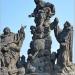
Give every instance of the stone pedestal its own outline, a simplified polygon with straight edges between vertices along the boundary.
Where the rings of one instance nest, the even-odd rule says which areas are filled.
[[[32,73],[30,74],[25,74],[28,75],[51,75],[48,73]]]

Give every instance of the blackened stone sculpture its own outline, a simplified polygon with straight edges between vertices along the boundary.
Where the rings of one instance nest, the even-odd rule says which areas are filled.
[[[3,71],[3,73],[5,72],[5,74],[4,74],[1,75],[6,75],[6,73],[5,71],[8,71],[7,73],[9,74],[7,75],[17,75],[18,70],[16,66],[16,64],[20,56],[20,49],[22,45],[23,41],[25,37],[24,27],[21,27],[21,28],[18,32],[17,34],[11,32],[9,28],[7,26],[5,29],[4,27],[3,33],[4,34],[0,35],[0,69],[4,70]],[[6,70],[6,68],[7,68],[7,69]]]
[[[33,34],[32,40],[30,44],[30,49],[28,51],[28,64],[29,62],[28,66],[29,64],[33,67],[32,70],[33,70],[34,67],[35,69],[34,73],[46,73],[50,73],[51,69],[50,54],[51,56],[51,47],[52,41],[50,35],[50,30],[54,29],[53,28],[53,27],[50,22],[50,18],[55,14],[55,10],[54,5],[48,2],[47,3],[41,0],[34,0],[34,1],[36,5],[36,7],[31,15],[28,16],[30,17],[34,17],[34,19],[36,26],[32,26],[30,27],[31,31],[32,36]],[[33,73],[32,71],[31,72]]]
[[[62,59],[61,67],[63,64],[65,66],[71,63],[72,61],[72,55],[71,57],[72,53],[72,49],[71,45],[72,43],[70,42],[73,42],[72,37],[73,39],[72,31],[73,33],[72,29],[73,31],[72,27],[73,28],[70,24],[70,23],[66,21],[64,25],[63,31],[62,29],[61,31],[58,25],[56,26],[55,27],[54,31],[57,39],[60,44],[60,48],[58,51],[58,58],[61,58],[59,57],[63,58]],[[59,59],[58,59],[57,63],[58,61],[58,64],[60,64],[60,60],[59,62],[60,59]],[[61,48],[63,50],[60,51]],[[64,57],[63,55],[64,53]],[[61,55],[61,56],[60,56],[60,55]]]
[[[73,40],[73,28],[69,22],[67,21],[65,22],[63,30],[60,29],[58,25],[58,21],[59,22],[57,18],[56,17],[54,21],[55,23],[54,30],[55,36],[60,45],[60,47],[57,51],[57,57],[56,55],[57,59],[57,67],[59,67],[58,71],[60,71],[60,74],[61,75],[61,74],[64,75],[62,74],[67,75],[65,74],[70,75],[74,75],[75,73],[73,72],[75,69],[75,67],[73,63],[72,62],[72,48],[73,44],[72,46]],[[74,66],[74,67],[73,68],[73,66]],[[58,75],[58,74],[57,73],[57,75]]]
[[[49,20],[55,13],[55,9],[54,5],[48,2],[44,2],[43,0],[34,0],[34,1],[36,5],[36,7],[31,15],[28,16],[31,17],[35,17],[34,22],[35,20],[36,26],[49,25],[48,22],[49,24]],[[47,24],[46,25],[46,23],[47,23]]]
[[[64,75],[62,74],[67,75],[73,75],[75,74],[74,70],[75,72],[75,65],[72,64],[72,51],[73,35],[73,28],[69,22],[67,21],[65,22],[63,30],[60,30],[58,24],[59,21],[58,18],[55,18],[53,22],[51,24],[50,19],[54,14],[55,16],[55,9],[54,5],[48,2],[47,3],[42,0],[34,0],[34,1],[36,5],[36,7],[31,15],[28,16],[30,17],[34,17],[34,21],[36,25],[37,26],[32,26],[30,27],[31,33],[33,36],[32,35],[32,40],[30,44],[30,49],[28,50],[28,54],[27,65],[28,73],[26,74],[30,75],[34,74],[35,75]],[[57,40],[60,45],[60,47],[57,51],[57,53],[55,52],[51,53],[51,47],[52,41],[50,35],[50,30],[54,30],[54,33]],[[55,64],[56,59],[57,61]]]
[[[75,75],[75,66],[72,62],[72,55],[73,33],[73,28],[69,22],[67,20],[64,24],[64,28],[62,30],[60,29],[58,24],[59,22],[58,18],[55,18],[53,22],[50,22],[51,17],[55,15],[55,6],[52,4],[48,2],[44,2],[43,0],[34,0],[36,7],[31,15],[28,16],[30,17],[34,17],[34,21],[36,25],[35,26],[31,26],[30,28],[32,36],[32,41],[30,43],[30,49],[28,49],[28,56],[27,61],[25,61],[25,57],[23,54],[21,58],[20,55],[20,51],[23,41],[25,37],[24,27],[22,26],[16,35],[15,33],[14,33],[10,31],[10,29],[8,27],[4,28],[3,32],[4,33],[0,35],[0,75]],[[54,30],[54,32],[56,39],[60,45],[59,50],[58,48],[57,52],[52,52],[51,54],[51,46],[52,42],[50,34],[51,29],[52,30]],[[56,61],[57,59],[57,63]]]

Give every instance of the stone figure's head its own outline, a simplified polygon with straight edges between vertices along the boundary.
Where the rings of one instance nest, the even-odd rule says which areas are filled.
[[[71,25],[67,20],[64,25],[64,29],[70,29],[71,27]]]
[[[5,35],[10,33],[10,28],[9,27],[5,27],[3,31]]]
[[[27,62],[32,62],[33,56],[31,53],[27,55],[29,56],[28,57]]]
[[[42,0],[34,0],[35,4],[39,4]]]
[[[23,54],[21,57],[21,61],[25,61],[25,56]]]
[[[36,27],[35,26],[31,26],[30,28],[31,32],[31,34],[34,34],[36,29]]]
[[[34,0],[35,4],[39,6],[40,7],[44,7],[44,1],[42,0]]]
[[[57,53],[56,52],[52,52],[51,56],[51,60],[55,61],[57,56]]]

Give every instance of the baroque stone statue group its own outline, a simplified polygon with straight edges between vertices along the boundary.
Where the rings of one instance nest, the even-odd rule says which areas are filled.
[[[27,62],[26,60],[24,55],[23,54],[20,58],[20,51],[25,37],[25,33],[24,29],[27,28],[22,26],[21,27],[16,34],[12,32],[11,31],[9,27],[5,27],[3,31],[3,34],[0,35],[0,75],[75,75],[75,66],[72,62],[72,56],[73,40],[73,28],[71,24],[67,21],[64,24],[64,28],[62,29],[60,29],[59,25],[59,21],[57,17],[55,18],[53,22],[50,21],[51,19],[55,14],[55,7],[52,3],[46,2],[45,2],[42,0],[34,0],[36,6],[34,10],[29,16],[30,17],[34,17],[34,19],[35,25],[31,26],[30,28],[32,36],[32,41],[30,43],[30,47],[27,52],[28,54]],[[59,44],[59,50],[58,48],[56,52],[51,52],[51,48],[52,42],[50,34],[51,29],[52,31],[53,29],[55,36],[55,37],[57,41]]]

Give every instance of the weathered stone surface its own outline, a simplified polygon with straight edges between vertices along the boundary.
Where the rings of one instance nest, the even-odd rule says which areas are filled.
[[[61,68],[57,66],[53,73],[51,74],[54,75],[75,75],[75,65],[73,64],[70,65],[65,67],[64,66],[61,70]]]
[[[43,0],[34,0],[36,7],[31,15],[28,16],[30,17],[34,17],[34,21],[36,25],[37,26],[31,26],[30,28],[32,36],[32,41],[30,43],[30,49],[28,49],[28,54],[27,63],[25,60],[25,56],[20,57],[20,49],[22,45],[23,41],[25,37],[24,27],[21,27],[17,34],[13,33],[12,33],[8,27],[4,28],[3,32],[4,33],[0,35],[0,75],[75,75],[75,66],[72,62],[72,54],[73,38],[73,28],[69,22],[67,20],[64,25],[64,28],[61,30],[58,25],[59,21],[56,17],[52,23],[50,22],[50,18],[55,15],[55,9],[54,5],[48,2],[44,2]],[[52,52],[51,54],[51,46],[52,42],[50,34],[50,30],[54,30],[54,32],[56,39],[60,45],[59,50],[58,48],[57,52]],[[57,59],[57,63],[56,61]]]
[[[57,40],[60,44],[60,47],[57,52],[58,56],[57,57],[57,64],[61,66],[61,67],[66,66],[72,63],[72,48],[73,38],[73,34],[72,36],[73,32],[73,28],[69,22],[67,21],[65,22],[63,30],[60,29],[58,25],[58,21],[56,18],[57,23],[54,29],[54,32]]]
[[[19,68],[18,69],[18,74],[16,75],[25,75],[25,68],[23,67]]]
[[[30,74],[25,74],[28,75],[51,75],[48,73],[32,73]]]
[[[16,66],[16,64],[20,56],[20,49],[22,45],[25,35],[24,31],[24,27],[21,27],[21,28],[18,32],[17,34],[11,32],[9,28],[8,27],[4,28],[3,33],[3,34],[0,35],[0,67],[2,70],[1,69],[2,73],[6,73],[4,75],[8,73],[8,75],[17,75],[18,70]],[[6,70],[6,68],[7,68],[7,69]]]
[[[36,7],[31,15],[28,16],[30,17],[34,17],[34,21],[36,25],[37,26],[31,26],[30,30],[31,28],[31,34],[33,34],[32,41],[30,45],[30,49],[28,51],[28,62],[30,62],[32,66],[36,68],[35,73],[44,73],[42,72],[47,73],[48,71],[48,74],[51,70],[51,64],[50,60],[51,50],[51,45],[52,43],[50,35],[50,31],[52,28],[51,24],[50,26],[50,20],[49,22],[50,19],[55,13],[54,5],[48,2],[48,3],[45,2],[41,0],[34,0],[34,1],[36,5]]]
[[[0,67],[0,75],[8,75],[8,69],[6,67],[2,67],[1,69]]]
[[[54,5],[50,3],[47,3],[41,0],[34,0],[34,1],[36,5],[36,7],[31,15],[28,16],[30,17],[34,17],[34,21],[36,25],[37,26],[31,26],[31,34],[33,35],[32,40],[32,42],[30,44],[30,49],[28,51],[28,62],[32,64],[31,65],[35,68],[36,68],[35,72],[34,71],[35,75],[36,75],[36,73],[48,73],[52,75],[56,75],[60,74],[62,75],[63,73],[64,70],[64,74],[69,74],[70,71],[71,73],[75,70],[72,70],[73,66],[69,67],[68,66],[68,65],[72,65],[72,51],[73,35],[73,28],[69,22],[67,21],[65,22],[63,30],[60,30],[58,24],[59,21],[58,18],[55,18],[53,22],[51,24],[49,20],[50,20],[50,19],[55,13]],[[52,44],[51,38],[49,34],[50,34],[50,30],[54,30],[55,36],[60,45],[60,47],[57,51],[57,53],[53,52],[51,55],[51,42]],[[56,59],[57,59],[57,63],[55,64]],[[67,73],[66,71],[68,70],[69,72]]]

